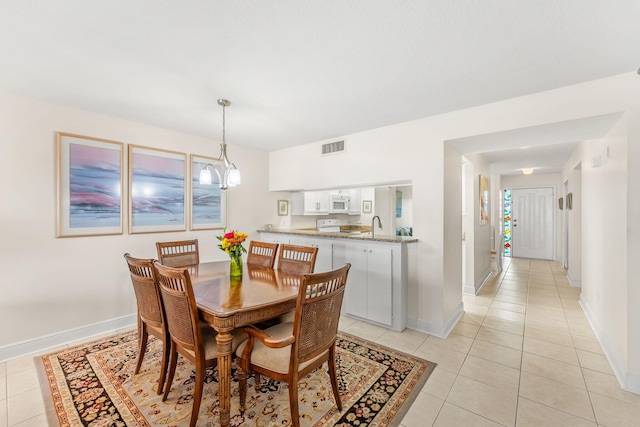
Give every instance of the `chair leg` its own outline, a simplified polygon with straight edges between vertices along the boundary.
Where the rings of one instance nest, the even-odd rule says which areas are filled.
[[[146,329],[146,325],[142,324],[139,331],[139,347],[138,358],[134,372],[134,375],[139,373],[146,349],[148,334]]]
[[[198,416],[202,398],[204,382],[205,372],[205,365],[203,360],[202,363],[198,363],[198,366],[196,366],[196,373],[194,393],[192,408],[192,412],[190,424],[190,427],[195,427],[198,419]]]
[[[254,375],[255,380],[254,389],[257,392],[261,391],[260,390],[261,380],[261,376],[259,373],[255,372]]]
[[[239,409],[241,413],[244,413],[245,409],[247,389],[247,374],[242,368],[238,368],[237,373],[239,384],[239,389],[240,407]]]
[[[162,401],[166,401],[174,377],[177,363],[178,355],[177,351],[173,349],[173,342],[170,347],[172,347],[169,371],[167,382],[165,385],[164,390]]]
[[[342,404],[338,388],[337,377],[337,372],[335,360],[335,346],[330,349],[328,362],[329,374],[333,391],[334,396],[338,410],[341,411],[342,409]]]
[[[164,337],[163,345],[160,376],[158,382],[157,395],[162,394],[165,382],[167,370],[167,365],[169,361],[170,342],[170,338],[167,336]]]
[[[298,380],[297,376],[289,382],[289,396],[292,427],[300,427],[299,415],[298,402]]]

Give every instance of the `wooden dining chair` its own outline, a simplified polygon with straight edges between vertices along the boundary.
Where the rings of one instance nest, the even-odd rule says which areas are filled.
[[[263,331],[252,326],[240,329],[248,334],[248,339],[239,346],[236,351],[240,368],[238,372],[240,391],[240,410],[244,411],[246,401],[247,373],[253,370],[256,374],[256,392],[259,388],[259,374],[288,383],[290,407],[293,427],[299,427],[298,394],[298,381],[327,361],[331,385],[338,410],[343,410],[338,388],[335,346],[342,302],[348,274],[351,265],[348,263],[333,271],[304,275],[298,293],[294,321],[276,325]]]
[[[281,244],[279,253],[277,269],[283,271],[302,274],[313,273],[315,265],[318,249],[317,247],[302,246],[286,244]]]
[[[271,243],[251,240],[249,247],[246,264],[251,265],[268,268],[273,268],[276,259],[279,243]]]
[[[169,370],[167,381],[162,400],[167,399],[174,377],[179,353],[193,363],[196,369],[192,411],[190,422],[191,427],[195,426],[197,421],[202,398],[206,368],[217,366],[218,353],[215,330],[200,322],[197,307],[190,275],[187,269],[167,267],[155,260],[154,265],[165,310],[171,344]],[[232,343],[232,351],[247,337],[243,334],[235,333]]]
[[[161,394],[163,390],[169,357],[169,348],[170,344],[168,328],[166,323],[164,311],[153,265],[154,259],[140,259],[131,257],[127,252],[124,256],[128,265],[136,299],[137,307],[137,321],[139,350],[134,375],[139,373],[146,349],[149,333],[162,341],[162,358],[160,366],[160,376],[158,382],[157,395]]]
[[[198,242],[197,238],[192,240],[188,240],[168,242],[156,242],[158,259],[162,265],[172,267],[183,267],[197,265],[199,262],[199,253]]]

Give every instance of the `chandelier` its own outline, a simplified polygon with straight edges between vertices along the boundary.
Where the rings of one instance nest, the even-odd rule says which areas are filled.
[[[212,185],[212,177],[210,168],[216,172],[218,179],[220,189],[225,190],[230,187],[234,187],[241,184],[241,175],[235,164],[231,163],[227,157],[225,133],[225,108],[230,105],[230,101],[225,99],[218,99],[217,102],[223,109],[223,128],[221,148],[221,152],[219,157],[214,163],[210,163],[204,166],[200,173],[199,183],[203,185]]]

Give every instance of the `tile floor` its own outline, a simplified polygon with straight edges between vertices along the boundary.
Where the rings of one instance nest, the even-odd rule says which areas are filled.
[[[344,331],[438,363],[437,367],[400,424],[405,427],[504,426],[640,426],[640,396],[623,391],[618,384],[604,355],[578,303],[580,289],[570,287],[563,269],[555,262],[516,259],[506,259],[504,273],[491,275],[477,296],[464,296],[465,314],[446,340],[411,330],[399,333],[344,317],[339,327]],[[0,427],[41,427],[47,424],[33,356],[0,363]]]

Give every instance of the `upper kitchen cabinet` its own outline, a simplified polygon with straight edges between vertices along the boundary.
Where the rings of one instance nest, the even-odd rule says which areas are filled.
[[[329,191],[307,191],[303,192],[294,192],[291,196],[292,207],[291,212],[292,215],[328,215],[329,211],[330,195]]]
[[[348,193],[350,196],[349,215],[357,215],[361,214],[361,191],[358,187],[357,189],[348,189]]]

